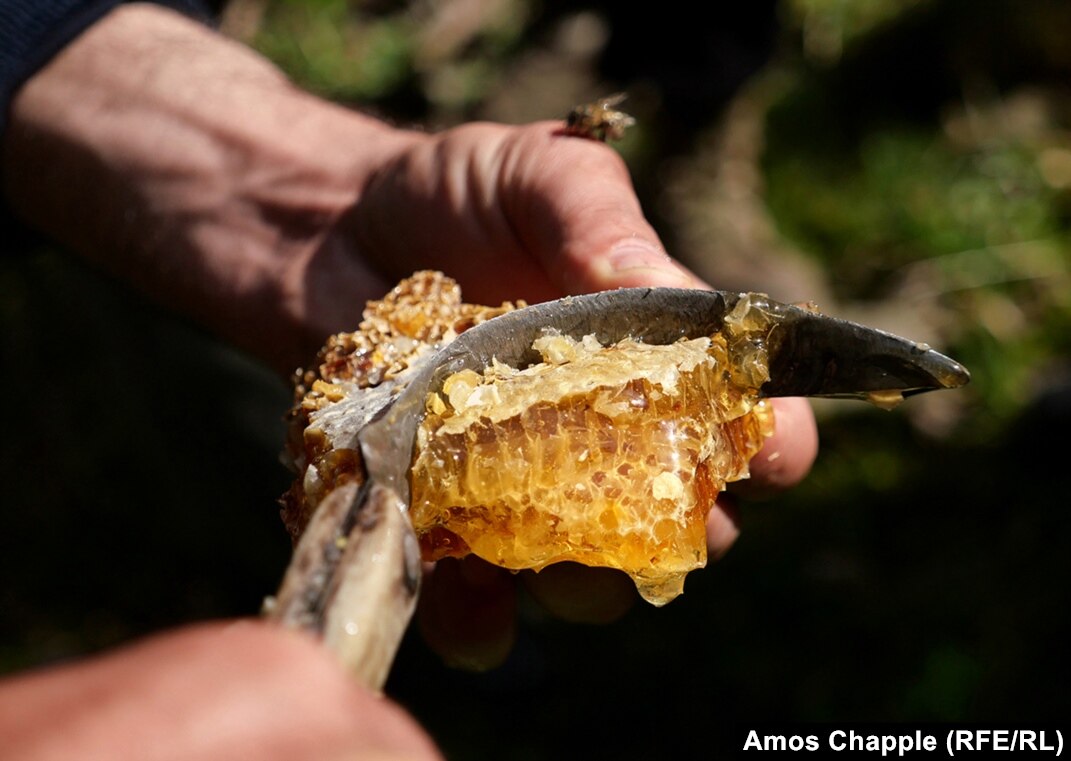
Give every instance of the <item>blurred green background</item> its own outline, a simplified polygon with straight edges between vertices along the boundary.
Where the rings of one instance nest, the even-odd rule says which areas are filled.
[[[706,727],[775,720],[1067,720],[1071,629],[1071,472],[1064,461],[1071,403],[1071,6],[1060,0],[792,0],[739,3],[715,11],[679,1],[649,5],[517,0],[231,0],[222,17],[222,30],[259,48],[310,89],[401,124],[437,130],[472,118],[515,122],[563,115],[578,102],[623,89],[638,124],[620,145],[646,210],[672,251],[719,288],[759,290],[924,340],[963,361],[974,373],[970,388],[914,399],[891,413],[853,403],[817,404],[824,448],[808,482],[778,500],[743,506],[743,537],[725,560],[689,578],[686,595],[662,610],[638,606],[616,625],[589,628],[550,620],[526,604],[518,648],[504,668],[481,676],[448,671],[413,636],[406,641],[388,690],[421,720],[452,758],[666,757],[695,747]],[[7,433],[0,441],[5,530],[0,533],[0,670],[7,672],[96,650],[143,633],[193,620],[254,613],[280,577],[289,549],[273,503],[289,481],[277,458],[289,391],[267,372],[45,245],[7,234],[0,278]]]

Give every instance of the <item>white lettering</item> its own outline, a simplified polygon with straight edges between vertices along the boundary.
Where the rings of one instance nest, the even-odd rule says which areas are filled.
[[[778,751],[800,751],[805,749],[809,751],[819,750],[819,742],[817,737],[812,735],[805,736],[795,735],[790,736],[776,735],[770,735],[760,736],[756,730],[750,730],[743,746],[743,750]]]
[[[756,730],[751,730],[748,734],[747,738],[743,747],[743,750],[763,750],[762,746],[759,740],[758,735]]]
[[[913,750],[934,751],[937,746],[936,736],[922,734],[918,729],[914,735],[861,735],[852,730],[847,731],[838,729],[831,732],[827,738],[827,746],[834,751],[880,752],[883,757],[895,753],[900,757]]]
[[[957,751],[963,750],[970,751],[975,750],[973,742],[974,735],[971,730],[955,730],[954,735],[954,746]]]
[[[1009,732],[1006,730],[996,730],[993,734],[993,750],[1003,751],[1010,750],[1009,741]]]

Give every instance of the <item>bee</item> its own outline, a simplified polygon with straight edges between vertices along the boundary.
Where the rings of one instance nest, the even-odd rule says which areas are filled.
[[[599,99],[593,102],[576,106],[571,110],[566,119],[566,134],[590,138],[604,142],[608,140],[617,140],[622,138],[627,128],[635,124],[635,119],[628,114],[614,109],[628,97],[625,93],[616,93]]]

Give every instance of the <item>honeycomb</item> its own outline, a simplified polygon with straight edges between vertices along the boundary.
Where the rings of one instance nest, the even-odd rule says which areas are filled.
[[[468,369],[448,377],[441,391],[428,396],[426,416],[419,430],[411,476],[411,517],[427,560],[472,554],[509,569],[539,569],[563,560],[619,569],[631,576],[643,598],[660,606],[682,593],[685,574],[706,564],[706,516],[726,482],[748,477],[748,463],[772,430],[772,412],[751,388],[734,383],[725,334],[652,346],[628,340],[604,347],[589,335],[581,341],[549,334],[534,343],[544,362],[519,370],[495,363],[481,375]],[[750,368],[764,378],[764,368]]]
[[[716,335],[654,346],[627,339],[604,347],[591,335],[579,340],[546,332],[532,345],[543,361],[521,369],[494,361],[481,372],[467,370],[452,375],[428,397],[412,458],[410,515],[426,560],[474,554],[508,569],[539,569],[564,560],[624,570],[645,599],[661,606],[682,592],[685,574],[706,562],[705,517],[725,483],[748,476],[748,462],[773,430],[773,413],[756,391],[768,377],[764,337],[773,317],[742,297]],[[365,475],[356,434],[405,379],[410,368],[468,328],[524,304],[486,307],[462,303],[456,283],[440,273],[421,272],[397,285],[383,300],[369,303],[358,331],[331,337],[312,369],[296,375],[296,404],[289,417],[288,453],[298,476],[283,500],[283,519],[296,539],[320,502],[335,488]]]
[[[310,369],[299,369],[294,375],[295,403],[287,415],[288,432],[284,457],[299,476],[282,499],[282,518],[292,538],[297,541],[320,502],[334,489],[365,476],[356,437],[369,415],[382,405],[373,398],[403,377],[412,366],[471,327],[525,305],[523,301],[493,307],[463,303],[458,284],[438,271],[420,271],[402,281],[381,299],[368,302],[357,330],[330,336]]]

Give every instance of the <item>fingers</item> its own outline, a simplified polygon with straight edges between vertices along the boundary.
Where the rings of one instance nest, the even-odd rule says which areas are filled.
[[[473,555],[460,560],[446,558],[436,563],[434,571],[426,577],[418,604],[417,621],[425,641],[448,665],[475,671],[485,671],[502,664],[508,656],[516,637],[516,592],[514,580],[508,571],[491,565]]]
[[[795,486],[807,475],[817,455],[818,447],[817,427],[809,403],[804,398],[778,398],[771,401],[775,409],[775,431],[750,464],[751,478],[729,484],[729,491],[721,494],[709,515],[706,526],[709,559],[717,560],[727,552],[740,534],[739,521],[738,497],[753,499],[765,498]]]
[[[722,493],[708,515],[706,526],[708,561],[713,562],[724,556],[735,542],[740,533],[739,524],[739,512],[736,499],[732,494]]]
[[[491,565],[473,555],[460,560],[442,559],[426,578],[418,604],[417,621],[426,643],[447,665],[473,671],[485,671],[501,665],[509,655],[516,637],[517,580],[521,579],[535,600],[550,613],[564,620],[581,623],[609,623],[621,617],[638,599],[634,584],[622,573],[610,569],[585,567],[574,563],[555,564],[537,573],[527,571],[517,575]]]
[[[537,573],[526,571],[516,575],[473,556],[441,560],[426,578],[418,604],[417,621],[426,643],[447,665],[473,671],[485,671],[501,665],[509,655],[516,637],[517,580],[521,579],[535,600],[550,613],[564,620],[579,623],[609,623],[621,617],[638,599],[634,584],[622,573],[610,569],[585,567],[574,563],[557,563]]]
[[[489,303],[520,296],[535,301],[562,295],[633,286],[709,287],[669,256],[643,214],[623,160],[606,145],[561,134],[561,122],[544,122],[521,127],[470,125],[454,130],[408,154],[403,176],[425,180],[406,184],[406,200],[421,199],[423,226],[397,226],[377,238],[366,229],[363,240],[387,250],[399,242],[414,250],[434,252],[444,257],[437,263],[461,281],[467,299]],[[515,592],[510,580],[473,560],[441,563],[426,585],[417,615],[429,645],[448,662],[482,670],[504,661],[514,637]],[[637,594],[623,574],[564,565],[522,576],[532,595],[553,613],[573,621],[609,621],[621,615]],[[733,490],[755,496],[787,488],[806,475],[818,449],[814,420],[804,400],[775,400],[778,430],[752,463],[752,482]],[[713,559],[724,553],[738,534],[733,498],[725,495],[707,521],[708,546]],[[374,203],[399,197],[384,178],[362,205],[370,220],[398,219]],[[430,229],[435,238],[414,240]]]
[[[809,402],[803,398],[778,398],[771,400],[775,410],[775,431],[750,463],[751,479],[732,484],[732,492],[751,499],[767,497],[796,485],[807,475],[817,455],[818,449],[818,436],[816,423]]]
[[[550,613],[563,620],[578,623],[607,624],[617,620],[629,610],[638,598],[634,583],[623,573],[614,569],[589,567],[570,562],[563,562],[549,566],[538,573],[526,572],[521,574],[524,584],[535,600]]]
[[[8,751],[18,758],[63,758],[153,761],[213,761],[238,758],[279,761],[298,758],[331,761],[354,758],[385,759],[440,759],[427,735],[400,708],[358,686],[322,647],[301,635],[259,622],[204,625],[160,636],[90,661],[12,680],[0,687],[0,731]]]

